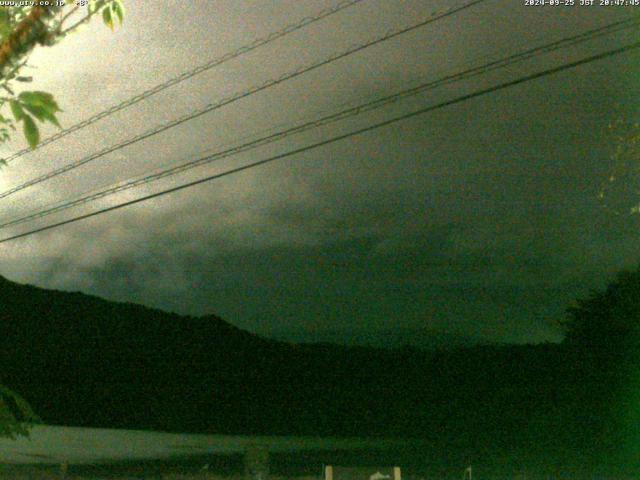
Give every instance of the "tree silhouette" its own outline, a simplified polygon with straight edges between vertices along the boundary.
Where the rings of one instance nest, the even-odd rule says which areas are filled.
[[[0,436],[14,438],[19,435],[28,435],[29,431],[29,425],[36,423],[41,423],[41,421],[24,399],[14,392],[4,387],[0,386]]]
[[[591,293],[586,299],[578,300],[576,305],[568,309],[567,319],[562,323],[566,329],[566,358],[572,368],[577,400],[575,409],[581,411],[598,437],[608,458],[621,462],[638,456],[640,451],[640,267],[635,270],[620,272],[604,291]]]
[[[578,300],[576,305],[568,308],[568,317],[562,323],[566,331],[566,343],[607,352],[611,354],[619,354],[637,346],[640,335],[640,268],[633,271],[624,271],[619,273],[614,281],[602,292],[593,292],[587,298]]]

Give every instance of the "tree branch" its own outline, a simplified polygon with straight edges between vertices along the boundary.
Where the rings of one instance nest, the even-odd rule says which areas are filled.
[[[74,8],[73,8],[66,14],[60,19],[60,26],[73,14],[80,8],[77,4]]]
[[[82,24],[90,20],[91,18],[95,13],[96,12],[93,12],[88,14],[74,24],[64,30],[60,31],[60,35],[65,35],[78,27]]]
[[[59,33],[63,36],[72,31],[82,24],[88,21],[97,13],[103,9],[96,9],[91,11],[84,17],[78,21],[74,24]],[[109,0],[104,3],[103,8],[109,4],[114,0]]]

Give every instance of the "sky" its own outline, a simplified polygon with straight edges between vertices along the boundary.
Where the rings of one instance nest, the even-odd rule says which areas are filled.
[[[141,304],[189,315],[215,314],[237,326],[262,335],[291,340],[381,344],[426,342],[430,335],[457,336],[479,340],[522,343],[560,341],[563,311],[576,299],[606,285],[617,271],[639,265],[640,222],[634,216],[616,216],[599,205],[596,192],[610,171],[613,142],[606,125],[619,118],[635,121],[638,111],[638,52],[634,51],[512,87],[150,201],[0,245],[0,274],[14,281]],[[640,7],[526,6],[524,1],[488,0],[476,6],[273,87],[107,155],[69,173],[2,199],[1,220],[10,219],[50,204],[308,120],[633,15]],[[35,80],[24,89],[51,91],[64,111],[58,117],[65,128],[153,86],[335,4],[325,0],[199,0],[187,1],[127,1],[125,23],[113,33],[98,20],[54,47],[37,49],[30,57],[28,72]],[[339,13],[195,77],[10,163],[0,171],[1,191],[226,97],[238,93],[399,27],[411,25],[435,11],[465,2],[450,0],[365,0]],[[3,229],[3,237],[134,198],[296,148],[505,81],[638,40],[636,29],[543,55],[514,66],[433,90],[375,112],[371,112],[27,224]],[[4,157],[26,146],[21,134],[0,148]],[[46,126],[44,138],[57,131]]]

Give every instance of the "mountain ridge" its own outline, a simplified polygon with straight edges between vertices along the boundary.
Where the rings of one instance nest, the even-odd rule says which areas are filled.
[[[43,289],[2,279],[0,283],[0,382],[26,399],[46,424],[85,427],[135,429],[185,433],[325,436],[418,437],[431,441],[436,449],[449,455],[466,455],[472,451],[513,451],[530,456],[551,451],[561,455],[575,444],[575,438],[593,438],[594,427],[583,419],[587,412],[599,412],[601,398],[593,393],[594,385],[575,372],[591,375],[582,364],[582,357],[557,344],[521,345],[483,345],[440,351],[425,351],[414,348],[383,349],[364,346],[344,346],[322,343],[298,345],[267,339],[235,327],[214,315],[199,317],[182,316],[131,303],[113,302],[89,295]],[[607,383],[599,380],[595,386],[605,391]]]

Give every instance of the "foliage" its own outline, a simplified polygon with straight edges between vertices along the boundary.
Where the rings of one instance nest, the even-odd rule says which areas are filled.
[[[640,268],[633,271],[624,271],[618,274],[617,278],[602,292],[594,292],[587,298],[578,300],[576,305],[568,309],[568,317],[562,323],[567,331],[567,342],[587,344],[593,346],[603,345],[610,349],[618,349],[623,345],[634,344],[638,340],[640,332]]]
[[[25,136],[31,148],[35,148],[39,142],[39,131],[34,118],[41,122],[49,122],[59,127],[61,127],[55,115],[57,112],[61,111],[51,94],[40,91],[26,91],[19,94],[16,98],[9,100],[12,113],[16,122],[22,122]]]
[[[600,423],[603,442],[607,439],[613,446],[610,453],[622,459],[637,458],[640,453],[640,370],[640,267],[632,271],[622,271],[604,291],[592,293],[588,298],[578,301],[577,305],[571,308],[567,319],[564,323],[567,333],[565,344],[570,352],[577,354],[573,368],[588,386],[591,397],[600,399],[600,406],[591,412],[591,423]]]
[[[19,74],[27,66],[24,51],[28,52],[37,44],[48,46],[57,44],[96,15],[101,15],[104,23],[113,30],[116,21],[122,24],[125,12],[122,0],[82,0],[77,2],[68,2],[65,7],[51,7],[50,15],[41,19],[44,24],[44,33],[33,37],[30,45],[21,45],[19,49],[10,41],[18,28],[30,28],[29,15],[34,8],[22,6],[9,6],[0,8],[0,46],[11,53],[7,65],[0,65],[0,71],[7,73],[0,75],[0,86],[8,95],[0,98],[0,112],[7,108],[11,115],[0,113],[0,142],[6,142],[11,136],[11,131],[16,131],[16,123],[21,123],[24,135],[31,149],[35,149],[41,139],[38,123],[50,123],[60,128],[60,124],[56,116],[58,112],[62,111],[50,93],[39,91],[23,91],[17,95],[14,91],[14,82],[28,83],[33,81],[33,77]],[[70,25],[66,24],[71,20],[76,20]]]
[[[14,392],[4,387],[0,386],[0,437],[5,437],[14,438],[19,435],[27,436],[29,431],[28,428],[31,424],[42,423],[38,416],[34,413],[29,405],[24,399]]]

